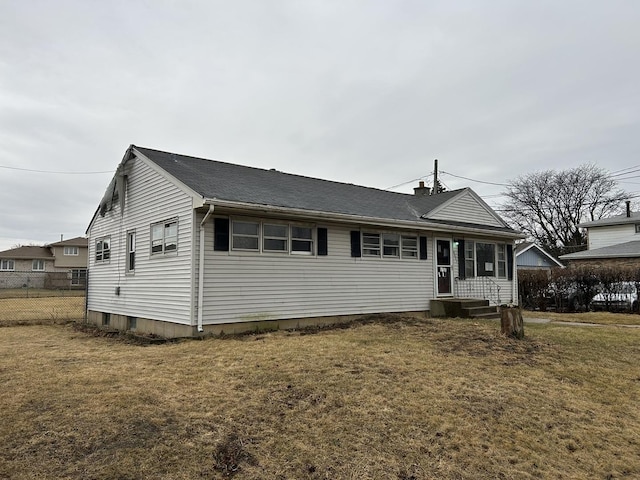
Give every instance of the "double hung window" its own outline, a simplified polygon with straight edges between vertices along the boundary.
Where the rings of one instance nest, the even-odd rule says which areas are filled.
[[[127,234],[126,249],[127,247],[126,271],[130,273],[134,272],[135,268],[136,246],[136,235],[135,231],[128,231]]]
[[[239,221],[233,221],[232,226],[232,248],[235,250],[250,250],[259,251],[260,225],[258,222]]]
[[[109,262],[110,258],[110,237],[104,237],[96,240],[96,244],[95,259],[96,263],[104,263]]]
[[[418,258],[418,240],[417,236],[406,236],[401,236],[402,252],[402,258]]]
[[[311,227],[295,226],[291,226],[291,253],[300,253],[313,254],[313,231]]]
[[[468,278],[471,278],[475,276],[475,258],[474,253],[475,245],[473,241],[466,240],[464,248],[466,250],[464,251],[465,273]]]
[[[400,255],[400,236],[397,234],[386,233],[382,235],[383,245],[383,257],[394,257],[398,258]]]
[[[379,257],[381,252],[380,247],[380,234],[376,233],[362,233],[362,252],[363,256],[374,256]]]
[[[175,252],[177,249],[178,224],[177,220],[169,220],[151,225],[151,254]]]
[[[263,226],[263,250],[269,252],[287,252],[289,248],[289,229],[288,225],[278,224],[269,224],[265,223]]]

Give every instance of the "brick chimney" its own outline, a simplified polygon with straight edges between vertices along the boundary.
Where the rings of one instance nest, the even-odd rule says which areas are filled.
[[[414,187],[414,195],[417,196],[426,196],[430,195],[431,190],[430,188],[425,186],[424,181],[419,181],[419,185],[418,187]]]

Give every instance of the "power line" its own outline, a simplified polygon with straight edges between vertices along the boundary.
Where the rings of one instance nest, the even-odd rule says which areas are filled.
[[[21,171],[36,173],[53,174],[81,175],[95,174],[99,174],[114,173],[114,170],[106,171],[82,172],[58,171],[51,171],[31,169],[7,166],[0,165],[0,168]]]
[[[453,174],[449,172],[441,171],[440,172],[441,174],[445,174],[458,178],[463,179],[474,182],[479,183],[506,187],[510,186],[509,184],[492,182],[478,180],[466,177]]]

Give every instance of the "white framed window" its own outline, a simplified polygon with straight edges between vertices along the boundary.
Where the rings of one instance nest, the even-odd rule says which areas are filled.
[[[296,253],[313,254],[313,227],[299,226],[291,225],[291,253]]]
[[[506,244],[497,244],[496,248],[497,254],[497,276],[500,278],[507,278],[507,271],[506,248]]]
[[[380,243],[380,233],[366,233],[366,232],[362,234],[362,252],[363,256],[373,256],[380,257],[381,252]]]
[[[173,219],[157,223],[151,225],[151,253],[155,254],[175,252],[177,248],[178,222],[177,219]]]
[[[263,251],[268,252],[280,252],[285,253],[289,251],[289,226],[285,224],[277,224],[263,223]]]
[[[411,236],[401,235],[401,253],[403,258],[418,259],[418,236]]]
[[[135,270],[136,243],[136,231],[128,231],[127,234],[126,246],[127,252],[126,265],[126,269],[127,273],[133,273]]]
[[[272,222],[268,221],[263,222],[256,220],[239,218],[231,220],[231,250],[270,253],[306,254],[311,255],[315,252],[314,241],[314,227],[304,225]]]
[[[235,220],[232,223],[232,250],[240,250],[259,251],[260,241],[260,222],[243,221]]]
[[[382,252],[384,257],[400,257],[400,238],[399,234],[389,233],[384,233],[382,236]]]
[[[467,278],[471,278],[475,276],[475,254],[474,256],[475,249],[475,245],[473,241],[466,240],[464,245],[465,253],[464,251],[465,271],[465,275]]]
[[[86,269],[72,269],[71,272],[71,285],[77,286],[80,285],[86,285],[87,271]]]
[[[96,239],[96,244],[95,259],[96,263],[108,263],[110,259],[110,236]]]
[[[41,259],[34,259],[32,262],[32,271],[44,271],[45,269],[45,261]]]
[[[63,255],[68,256],[78,256],[79,254],[79,248],[76,246],[65,246],[64,248]]]
[[[15,269],[15,263],[13,259],[0,259],[0,271],[14,271]]]
[[[636,233],[640,233],[640,222],[639,224],[635,224],[635,231]]]

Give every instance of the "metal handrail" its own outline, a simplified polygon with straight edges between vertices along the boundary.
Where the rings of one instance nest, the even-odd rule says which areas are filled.
[[[455,277],[454,280],[456,292],[456,296],[461,296],[465,295],[471,297],[476,297],[480,296],[484,300],[488,300],[497,305],[502,304],[500,294],[501,286],[490,277],[481,276],[468,279],[462,279],[459,277]],[[496,294],[494,297],[494,288]]]

